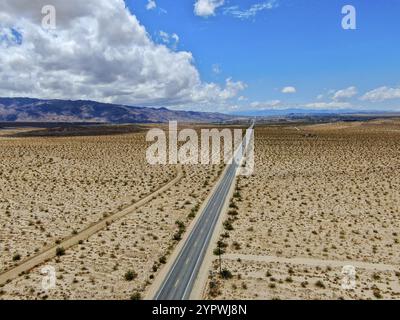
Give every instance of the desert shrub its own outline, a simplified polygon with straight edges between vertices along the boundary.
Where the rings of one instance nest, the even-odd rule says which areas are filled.
[[[173,240],[178,241],[182,239],[181,233],[180,232],[176,232],[173,237]]]
[[[372,277],[374,281],[375,280],[379,280],[380,279],[380,275],[377,273],[373,273]]]
[[[141,300],[141,294],[139,292],[135,292],[131,295],[130,299],[133,300]]]
[[[197,212],[192,209],[188,216],[189,219],[193,219],[195,217],[196,213]]]
[[[185,229],[185,224],[181,221],[177,220],[179,221],[176,221],[176,225],[178,226],[180,232],[182,233],[184,232],[186,228]]]
[[[222,241],[220,239],[217,243],[217,245],[221,248],[226,248],[228,245]]]
[[[228,213],[228,215],[235,216],[239,215],[238,214],[237,210],[233,209],[234,210],[230,210]]]
[[[223,269],[221,273],[221,277],[224,279],[231,279],[233,277],[232,273],[228,270],[227,269]]]
[[[375,288],[373,291],[373,294],[375,298],[380,299],[382,298],[382,295],[379,289]]]
[[[186,228],[183,222],[178,220],[175,222],[178,227],[178,231],[174,234],[173,239],[173,240],[178,241],[182,239],[182,234],[185,232]]]
[[[65,255],[65,249],[62,247],[57,247],[56,250],[56,256],[60,256],[58,257]]]
[[[229,206],[229,207],[234,209],[238,209],[238,206],[233,202],[231,202]]]
[[[237,242],[235,240],[232,245],[235,250],[240,250],[241,249],[241,245]]]
[[[219,247],[215,248],[213,251],[213,254],[217,256],[221,255],[225,253],[225,250],[221,248],[217,248]]]
[[[132,270],[128,270],[125,274],[124,277],[126,281],[130,281],[134,280],[137,276],[137,273]]]
[[[234,229],[230,220],[226,220],[223,224],[224,228],[229,231],[233,230]]]
[[[14,255],[12,259],[14,260],[12,261],[17,261],[21,260],[21,255],[17,253],[17,254]]]
[[[216,297],[220,294],[218,282],[214,280],[211,280],[209,283],[209,293],[211,297]]]

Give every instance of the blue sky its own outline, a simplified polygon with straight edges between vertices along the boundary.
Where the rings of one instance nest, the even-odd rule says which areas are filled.
[[[147,0],[134,0],[126,2],[156,42],[160,41],[158,34],[160,30],[178,35],[180,40],[176,48],[192,52],[195,60],[195,64],[204,80],[223,83],[228,76],[247,83],[247,87],[241,94],[248,100],[232,102],[244,107],[253,102],[281,101],[283,105],[310,104],[319,101],[329,103],[334,92],[354,86],[358,94],[350,99],[340,99],[356,106],[362,106],[366,108],[400,108],[400,99],[391,99],[375,101],[359,100],[361,96],[369,91],[383,87],[395,89],[400,87],[400,44],[399,40],[400,24],[400,0],[377,1],[338,0],[276,0],[273,8],[260,11],[255,15],[246,19],[234,17],[225,9],[236,5],[242,11],[248,10],[253,5],[266,2],[259,0],[233,0],[227,1],[215,10],[215,15],[204,17],[195,15],[193,9],[194,1],[156,0],[157,8],[150,10],[146,9]],[[344,30],[340,24],[344,15],[340,12],[345,4],[351,4],[356,8],[357,30]],[[289,85],[297,89],[295,94],[281,94],[281,89]],[[219,72],[215,73],[216,65]]]
[[[317,109],[400,110],[400,18],[400,0],[167,0],[17,0],[1,0],[0,5],[0,96],[23,96],[40,98],[85,99],[121,104],[204,111],[239,112],[251,110],[300,108]],[[355,10],[356,30],[345,30],[342,26],[342,8],[350,4]],[[43,10],[44,6],[55,8],[53,18]],[[48,26],[42,22],[53,20]]]

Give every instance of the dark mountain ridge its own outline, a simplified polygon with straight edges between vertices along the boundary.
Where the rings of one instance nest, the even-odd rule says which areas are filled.
[[[164,107],[160,108],[129,106],[125,105],[104,103],[87,100],[46,100],[30,98],[0,98],[0,121],[7,122],[87,122],[110,123],[157,123],[166,122],[174,120],[184,122],[220,122],[229,121],[238,117],[220,113],[170,110]]]

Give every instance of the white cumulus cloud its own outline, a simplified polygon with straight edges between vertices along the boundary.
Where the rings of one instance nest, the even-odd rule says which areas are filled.
[[[291,86],[286,86],[288,87],[284,87],[281,91],[283,93],[288,94],[292,94],[297,92],[295,91],[297,91],[295,87]]]
[[[356,87],[352,86],[345,89],[340,90],[336,91],[333,95],[333,100],[337,101],[349,99],[357,95],[358,93]]]
[[[157,6],[156,2],[154,1],[156,0],[148,0],[148,2],[146,6],[147,11],[148,10],[152,10],[156,8]]]
[[[215,13],[216,9],[224,4],[225,0],[197,0],[195,3],[194,8],[194,12],[197,16],[206,17],[210,16],[215,15]]]
[[[361,98],[361,100],[367,101],[376,102],[395,99],[400,99],[400,87],[398,88],[392,88],[385,86],[383,86],[365,93]]]
[[[129,11],[123,0],[34,0],[1,0],[0,5],[0,34],[6,34],[8,41],[0,41],[0,96],[26,96],[42,98],[81,99],[90,99],[106,102],[130,104],[203,107],[212,104],[222,104],[245,88],[244,83],[227,79],[225,86],[202,81],[191,52],[170,50],[166,45],[155,43],[133,13]],[[42,29],[41,23],[42,17],[41,10],[44,5],[52,5],[56,8],[57,26],[55,30]],[[172,40],[179,41],[178,36],[172,35]]]
[[[169,34],[166,32],[161,30],[160,32],[159,30],[159,37],[161,42],[167,45],[169,45],[174,49],[176,49],[180,39],[178,35],[175,33]]]

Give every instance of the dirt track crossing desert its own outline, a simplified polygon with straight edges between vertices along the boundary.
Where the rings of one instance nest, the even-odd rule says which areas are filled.
[[[256,127],[256,171],[252,177],[240,177],[220,240],[226,254],[222,255],[223,266],[233,275],[232,279],[222,280],[218,277],[210,277],[205,297],[217,299],[243,298],[248,299],[332,299],[345,298],[362,299],[377,298],[398,299],[400,295],[400,174],[400,120],[379,120],[361,123],[340,123],[303,126],[297,129],[291,126],[276,126]],[[342,268],[346,265],[355,265],[357,287],[353,290],[344,290],[340,287],[343,279]],[[213,271],[218,269],[218,260],[216,256]]]

